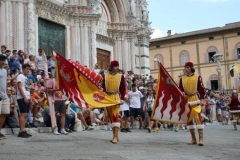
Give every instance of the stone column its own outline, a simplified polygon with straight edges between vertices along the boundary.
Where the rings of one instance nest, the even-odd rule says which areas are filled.
[[[89,55],[90,57],[89,50],[89,42],[88,44],[89,40],[88,37],[89,39],[88,30],[88,26],[85,22],[84,27],[84,39],[81,40],[84,42],[82,47],[84,48],[83,56],[84,55],[83,65],[85,65],[89,68],[91,68],[89,65]]]
[[[35,27],[36,29],[35,22],[35,9],[34,5],[31,0],[28,4],[28,50],[29,56],[30,54],[35,55],[36,47],[36,38],[35,34],[36,32]]]
[[[135,60],[135,54],[134,47],[135,49],[134,44],[134,38],[131,38],[130,41],[130,48],[131,62],[130,61],[131,67],[131,72],[132,70],[135,74],[135,65],[136,67]]]
[[[141,43],[140,44],[140,65],[139,65],[141,70],[140,74],[142,74],[146,75],[146,74],[150,75],[149,59],[149,44],[148,40],[149,40],[147,37],[143,36],[144,37],[140,37],[139,39]]]
[[[25,43],[24,39],[25,35],[24,37],[24,26],[25,28],[24,23],[24,4],[20,2],[19,2],[17,6],[18,8],[18,14],[17,12],[18,18],[18,26],[17,24],[18,28],[17,35],[18,39],[17,37],[18,43],[17,48],[20,49],[24,50],[24,41]]]
[[[117,56],[116,59],[119,63],[120,70],[121,69],[123,68],[122,63],[122,59],[121,55],[123,54],[122,49],[122,43],[121,38],[117,41],[118,49],[116,55]]]
[[[18,16],[16,12],[17,12],[17,2],[9,2],[12,3],[12,17],[13,15],[12,19],[13,21],[12,25],[12,29],[13,37],[12,36],[13,40],[12,38],[13,45],[13,49],[18,49],[17,42],[18,44],[18,35],[17,37],[18,30],[17,21],[18,17],[16,16]]]
[[[74,45],[75,43],[74,48],[74,59],[72,60],[77,61],[81,60],[79,58],[80,53],[79,40],[80,35],[79,32],[79,21],[77,17],[75,17],[74,22],[74,34],[73,32],[74,36]]]
[[[92,65],[88,67],[90,68],[94,68],[94,66],[97,62],[97,56],[96,41],[96,22],[94,21],[92,21],[91,26],[91,64],[89,65]]]
[[[66,26],[66,35],[65,39],[66,45],[66,49],[65,50],[66,54],[65,54],[67,59],[68,59],[72,58],[70,57],[71,55],[70,54],[71,52],[70,47],[71,49],[70,45],[71,41],[70,36],[70,26]]]

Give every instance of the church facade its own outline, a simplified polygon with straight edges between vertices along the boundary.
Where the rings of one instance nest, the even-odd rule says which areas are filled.
[[[102,69],[106,69],[110,61],[115,59],[119,61],[120,67],[126,71],[131,70],[137,74],[150,74],[149,59],[149,42],[152,31],[148,17],[148,10],[146,0],[43,0],[0,0],[0,44],[6,45],[8,49],[21,49],[33,55],[37,54],[39,48],[43,48],[48,56],[54,50],[58,52],[68,59],[78,61],[82,64],[91,68],[98,62]]]

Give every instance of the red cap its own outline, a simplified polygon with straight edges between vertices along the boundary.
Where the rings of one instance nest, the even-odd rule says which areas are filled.
[[[115,60],[113,60],[112,62],[111,60],[110,67],[119,66],[119,62]]]
[[[193,63],[191,62],[186,62],[185,65],[185,67],[193,67]]]

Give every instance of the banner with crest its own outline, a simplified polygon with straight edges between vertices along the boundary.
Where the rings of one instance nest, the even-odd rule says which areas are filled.
[[[115,105],[120,103],[110,98],[103,92],[101,86],[102,76],[96,73],[90,69],[81,65],[81,64],[75,62],[70,60],[67,60],[59,54],[57,52],[55,56],[56,66],[56,82],[58,87],[69,100],[77,104],[82,107],[101,108]]]
[[[159,71],[158,78],[157,93],[155,103],[153,109],[152,116],[151,114],[152,119],[165,122],[176,123],[186,123],[192,120],[199,112],[201,111],[194,108],[192,108],[185,98],[180,90],[177,85],[168,73],[161,63],[159,63]]]

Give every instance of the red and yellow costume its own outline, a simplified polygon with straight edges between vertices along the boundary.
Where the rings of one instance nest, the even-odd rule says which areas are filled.
[[[233,91],[233,93],[230,105],[229,104],[230,108],[230,112],[232,116],[232,119],[234,120],[232,120],[234,128],[233,130],[237,130],[237,120],[240,120],[240,105],[239,98],[236,91]]]
[[[200,111],[201,109],[200,100],[204,99],[205,91],[204,93],[204,88],[201,76],[194,75],[194,73],[193,72],[190,76],[184,75],[180,80],[179,86],[180,90],[184,93],[190,105],[195,108],[199,108]],[[204,126],[201,117],[201,113],[199,113],[187,124],[189,129],[192,136],[192,141],[188,144],[196,144],[195,129],[196,128],[198,129],[199,135],[199,145],[203,145],[202,140],[203,142],[203,130]],[[185,67],[189,67],[193,68],[193,63],[191,62],[187,62],[185,65]],[[196,126],[194,123],[195,120]]]
[[[124,100],[125,92],[126,88],[125,87],[125,81],[124,76],[118,73],[116,74],[115,74],[108,73],[104,75],[103,80],[103,91],[110,97],[115,100],[118,100],[120,103],[120,100]],[[120,127],[119,117],[119,113],[120,105],[117,105],[113,106],[107,107],[107,109],[113,130],[113,138],[112,142],[116,143],[116,138],[118,142],[118,131]],[[110,63],[110,67],[119,66],[118,62],[117,61],[113,61]]]

